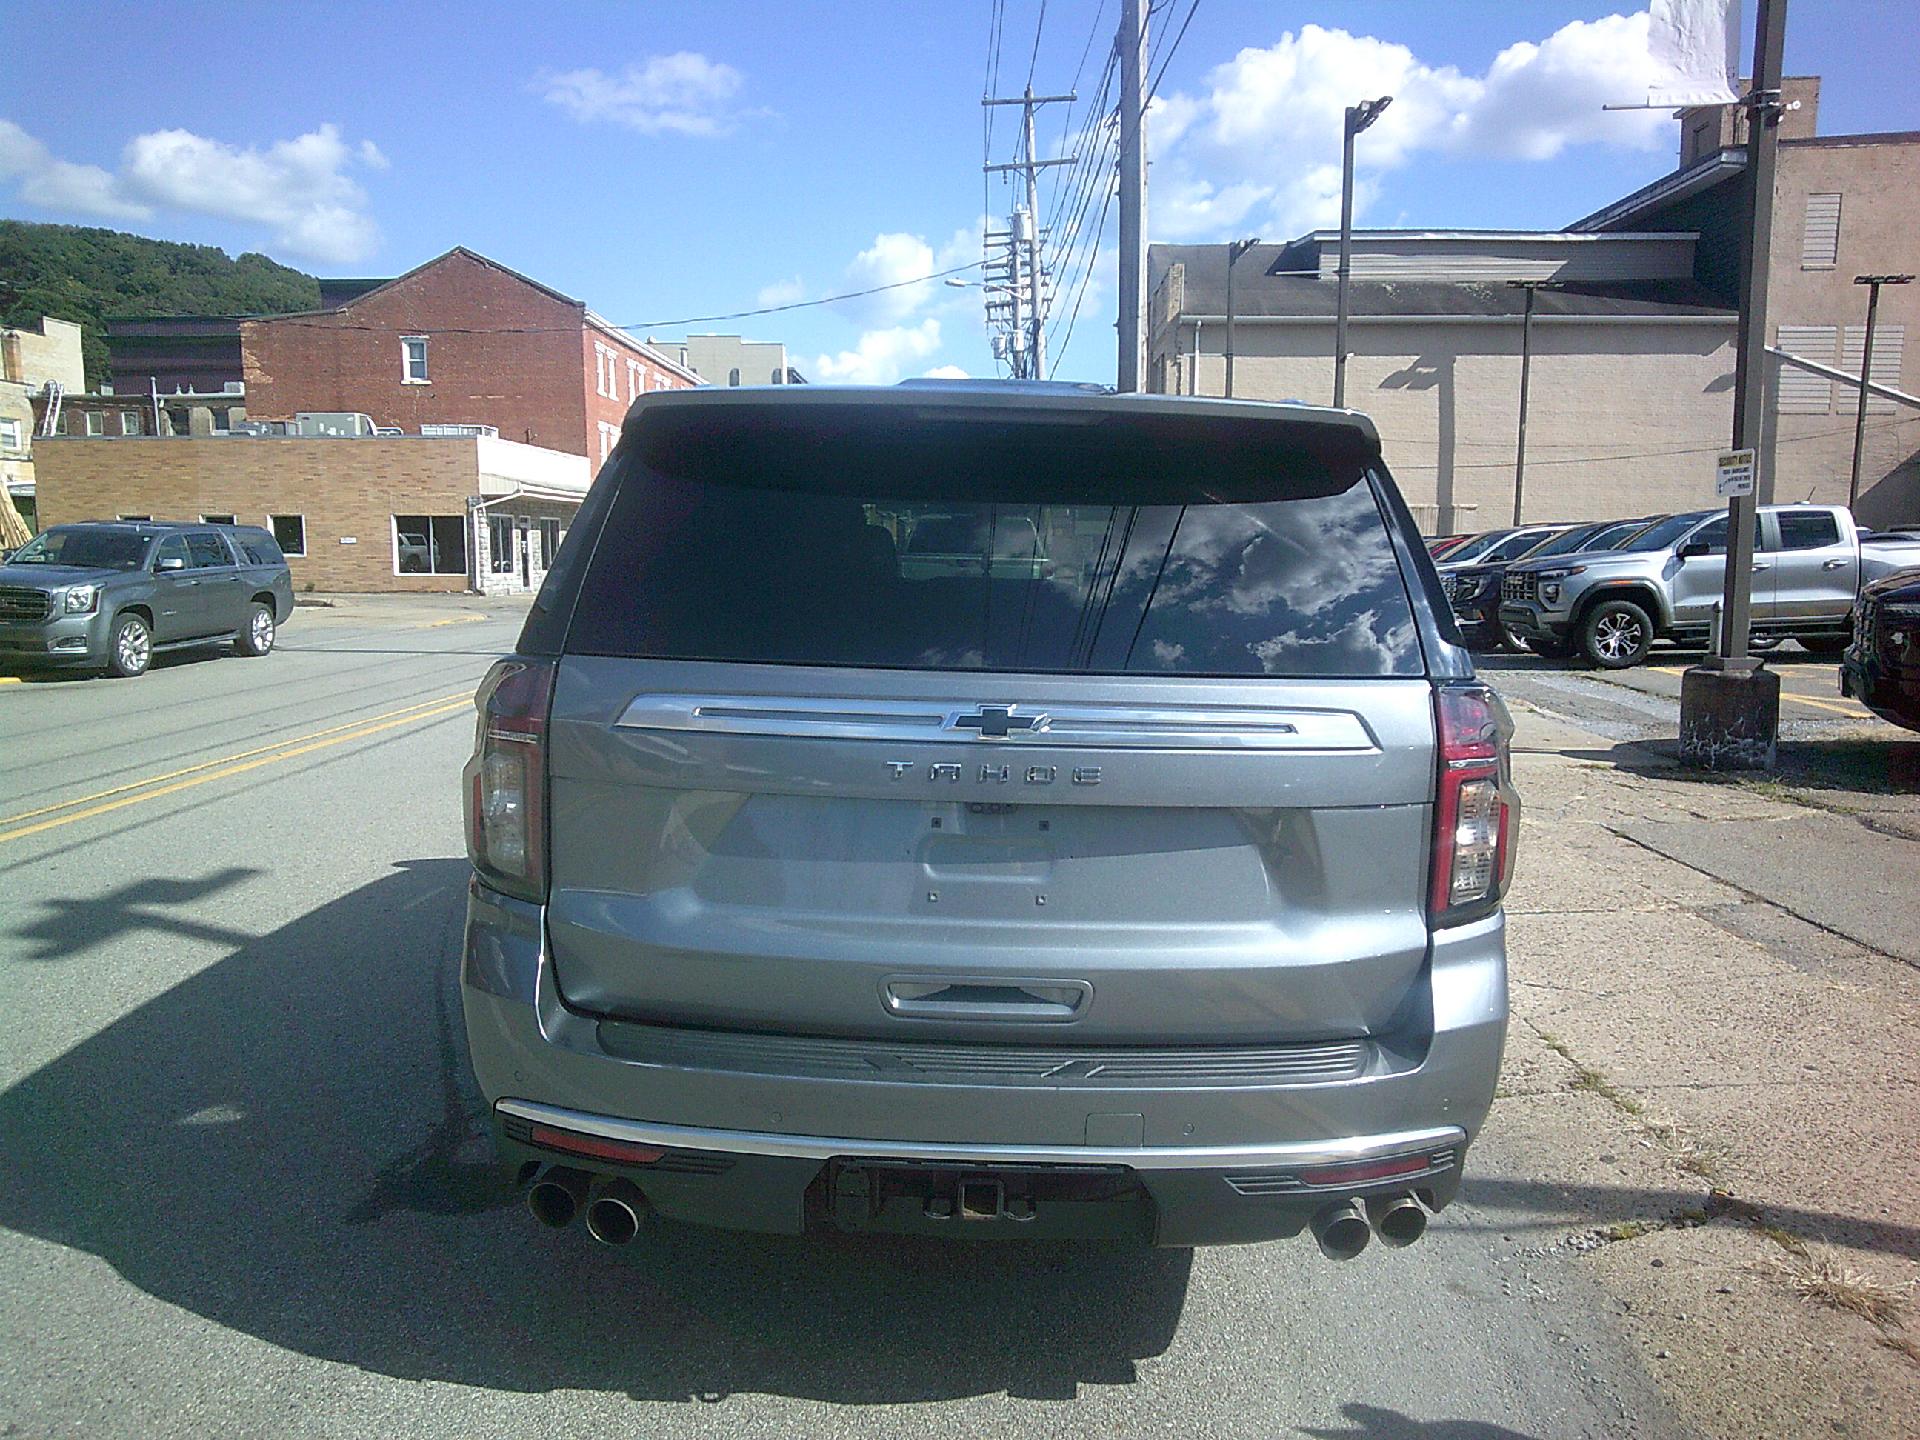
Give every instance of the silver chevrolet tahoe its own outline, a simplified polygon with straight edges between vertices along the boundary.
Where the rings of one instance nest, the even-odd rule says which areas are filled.
[[[559,553],[516,647],[485,679],[465,789],[472,863],[461,983],[472,1063],[502,1152],[540,1220],[624,1244],[650,1215],[753,1230],[1124,1237],[1170,1246],[1270,1239],[1310,1228],[1330,1257],[1412,1240],[1453,1196],[1496,1085],[1508,1013],[1503,914],[1517,828],[1504,707],[1476,678],[1370,422],[1346,412],[1036,384],[947,384],[874,389],[698,389],[643,397]],[[938,518],[943,556],[965,539],[972,563],[917,566],[911,541]],[[1003,532],[1046,565],[996,563]]]
[[[1639,664],[1657,639],[1704,643],[1712,637],[1724,591],[1728,522],[1725,509],[1696,511],[1664,518],[1612,550],[1517,562],[1503,576],[1498,622],[1542,656],[1559,659],[1580,653],[1597,666],[1616,670]],[[1753,535],[1752,633],[1759,640],[1793,638],[1815,653],[1837,655],[1847,643],[1855,597],[1862,585],[1905,565],[1920,564],[1920,541],[1863,538],[1846,507],[1797,505],[1759,507]]]

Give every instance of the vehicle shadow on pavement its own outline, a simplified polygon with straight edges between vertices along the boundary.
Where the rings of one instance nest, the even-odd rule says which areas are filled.
[[[1660,738],[1624,742],[1603,748],[1561,750],[1566,757],[1609,765],[1623,772],[1677,782],[1715,785],[1772,783],[1801,789],[1868,795],[1920,795],[1920,738],[1906,739],[1902,732],[1880,729],[1854,735],[1810,740],[1780,739],[1776,743],[1777,763],[1771,772],[1715,772],[1680,766],[1677,740]]]
[[[1191,1253],[1128,1246],[956,1245],[829,1237],[753,1237],[659,1225],[621,1251],[536,1225],[492,1161],[468,1075],[454,976],[468,867],[458,859],[417,860],[256,940],[133,1011],[0,1094],[0,1225],[100,1257],[140,1290],[219,1325],[312,1356],[395,1377],[535,1392],[576,1389],[679,1402],[759,1392],[845,1403],[901,1402],[986,1394],[1071,1400],[1083,1384],[1130,1384],[1137,1361],[1167,1350],[1186,1299]],[[20,930],[45,948],[84,916],[56,915]],[[123,891],[115,914],[145,903]]]
[[[1341,1415],[1352,1424],[1338,1428],[1300,1427],[1296,1433],[1320,1440],[1531,1440],[1525,1433],[1487,1422],[1460,1420],[1420,1421],[1394,1410],[1358,1402],[1349,1402],[1341,1407]]]

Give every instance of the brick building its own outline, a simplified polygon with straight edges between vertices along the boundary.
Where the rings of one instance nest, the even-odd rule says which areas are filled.
[[[296,590],[525,593],[537,589],[590,481],[590,463],[583,457],[485,436],[373,438],[88,436],[74,433],[40,441],[39,503],[42,525],[101,519],[199,520],[262,525],[273,532],[287,554]]]
[[[413,434],[430,425],[491,426],[505,439],[585,456],[596,466],[610,452],[627,408],[641,393],[700,384],[697,374],[597,316],[586,305],[462,247],[323,311],[245,321],[240,328],[247,411],[262,418],[318,411],[363,413]]]

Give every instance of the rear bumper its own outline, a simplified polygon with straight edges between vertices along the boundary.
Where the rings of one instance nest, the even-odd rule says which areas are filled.
[[[1877,716],[1889,723],[1913,730],[1920,730],[1920,669],[1909,668],[1897,672],[1881,663],[1877,656],[1863,656],[1856,645],[1844,653],[1839,672],[1841,694],[1858,700]]]
[[[508,1162],[567,1162],[534,1126],[657,1148],[670,1156],[662,1165],[571,1162],[635,1181],[660,1213],[716,1225],[792,1233],[839,1218],[837,1178],[847,1166],[909,1166],[918,1171],[1005,1171],[1014,1185],[1064,1172],[1112,1171],[1115,1202],[1131,1206],[1141,1234],[1163,1245],[1253,1241],[1294,1234],[1332,1198],[1416,1190],[1437,1209],[1457,1192],[1462,1157],[1490,1107],[1508,1021],[1503,920],[1498,916],[1437,934],[1417,1015],[1374,1044],[1360,1073],[1335,1081],[1103,1081],[1063,1074],[1026,1081],[991,1074],[926,1076],[802,1057],[788,1067],[739,1058],[737,1042],[705,1046],[702,1032],[640,1027],[674,1037],[642,1058],[613,1031],[636,1028],[569,1011],[558,997],[544,953],[542,908],[500,896],[475,882],[470,888],[462,992],[474,1071]],[[1296,1172],[1330,1164],[1416,1155],[1427,1159],[1383,1182],[1321,1184]],[[1111,1207],[1088,1207],[1088,1233],[1110,1233]],[[1011,1224],[1009,1233],[1060,1233]]]

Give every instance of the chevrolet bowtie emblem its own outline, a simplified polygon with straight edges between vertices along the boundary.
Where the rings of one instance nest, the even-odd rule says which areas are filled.
[[[1016,733],[1038,733],[1046,731],[1051,726],[1051,718],[1043,712],[1027,714],[1016,713],[1016,706],[983,706],[972,712],[958,715],[950,723],[950,728],[978,731],[979,738],[1007,738]]]

